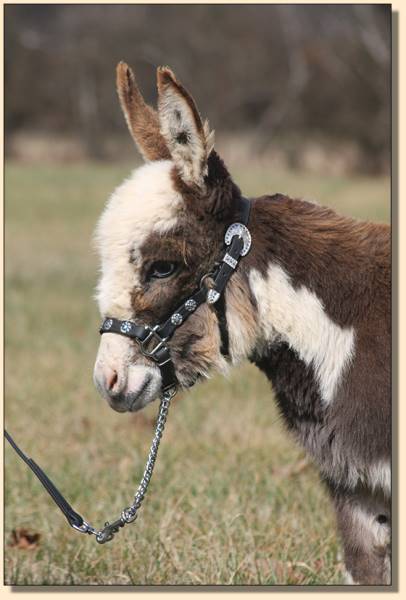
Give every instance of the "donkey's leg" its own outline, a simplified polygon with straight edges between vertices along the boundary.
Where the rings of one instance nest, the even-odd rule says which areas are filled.
[[[390,543],[391,534],[390,523],[390,501],[379,493],[375,493],[370,490],[365,489],[352,492],[339,492],[335,494],[335,502],[338,526],[343,542],[347,584],[358,584],[391,585],[391,566]]]

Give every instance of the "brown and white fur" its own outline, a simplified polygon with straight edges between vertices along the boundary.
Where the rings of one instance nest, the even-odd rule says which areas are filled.
[[[252,248],[230,280],[225,293],[231,359],[228,363],[220,352],[220,336],[216,313],[205,303],[176,332],[170,344],[179,382],[185,389],[215,370],[222,372],[248,358],[264,371],[273,384],[276,400],[287,425],[317,464],[332,496],[344,548],[348,584],[390,584],[391,413],[390,398],[390,235],[388,226],[357,221],[311,203],[277,194],[252,199],[249,227],[253,238]],[[128,66],[120,62],[117,71],[117,88],[128,127],[147,164],[134,171],[110,198],[98,225],[96,237],[101,259],[101,276],[97,294],[101,315],[153,324],[162,320],[194,290],[202,277],[222,255],[224,230],[233,220],[236,199],[240,193],[213,147],[214,139],[207,122],[203,122],[192,98],[167,67],[158,69],[158,111],[146,105]],[[141,355],[136,344],[127,338],[108,333],[102,336],[95,367],[95,384],[114,409],[121,411],[140,409],[159,395],[161,375],[157,367]],[[165,279],[151,277],[151,267],[158,261],[177,264],[177,270]]]

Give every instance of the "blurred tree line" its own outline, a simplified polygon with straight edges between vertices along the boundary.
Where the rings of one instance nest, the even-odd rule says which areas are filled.
[[[168,64],[192,92],[203,113],[218,132],[242,135],[245,131],[256,137],[258,150],[270,149],[286,136],[298,140],[320,137],[335,141],[356,143],[362,158],[361,169],[372,172],[384,171],[389,164],[390,132],[391,15],[390,5],[34,5],[5,5],[5,118],[6,144],[17,132],[33,130],[80,136],[90,157],[103,158],[103,139],[110,135],[126,135],[115,92],[115,64],[122,59],[132,65],[147,101],[155,102],[155,66]]]

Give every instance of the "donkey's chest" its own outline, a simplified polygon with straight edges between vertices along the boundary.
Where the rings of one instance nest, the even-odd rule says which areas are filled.
[[[252,360],[266,375],[272,383],[277,403],[289,428],[302,435],[310,429],[317,429],[325,423],[326,411],[323,405],[318,384],[311,366],[307,365],[284,341],[273,345],[262,356],[253,356]]]

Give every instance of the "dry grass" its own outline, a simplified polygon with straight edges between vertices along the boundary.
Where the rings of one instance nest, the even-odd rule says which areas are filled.
[[[287,435],[275,409],[267,380],[250,365],[244,365],[227,380],[216,378],[177,399],[173,404],[148,498],[135,525],[127,527],[110,545],[98,546],[93,539],[73,532],[34,478],[10,448],[6,447],[6,504],[5,541],[12,541],[12,529],[25,528],[42,536],[30,549],[6,545],[5,582],[13,585],[58,584],[339,584],[342,566],[337,558],[338,546],[330,503],[313,467],[305,461],[303,453]],[[108,193],[129,169],[89,164],[65,167],[6,165],[6,425],[25,450],[43,466],[80,512],[96,525],[116,516],[129,501],[141,474],[152,434],[156,404],[133,416],[116,414],[97,396],[92,383],[92,369],[98,343],[98,314],[92,297],[97,275],[96,258],[90,248],[91,233]],[[326,178],[289,173],[274,173],[259,169],[255,172],[239,171],[239,182],[246,193],[286,191],[338,207],[345,213],[387,221],[389,210],[389,180]]]

